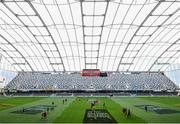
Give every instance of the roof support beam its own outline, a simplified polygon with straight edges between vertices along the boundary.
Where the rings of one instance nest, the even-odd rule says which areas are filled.
[[[22,57],[30,68],[32,72],[33,71],[34,71],[31,65],[30,64],[20,51],[13,45],[3,36],[0,34],[1,37],[7,42],[9,43],[7,44],[10,44]]]
[[[152,14],[160,5],[161,3],[165,1],[166,0],[160,0],[158,3],[151,11],[146,17],[140,25],[134,34],[131,38],[130,41],[126,47],[123,53],[122,57],[119,62],[117,69],[118,72],[119,70],[119,68],[122,62],[122,58],[123,58],[127,50],[133,39],[137,34],[141,27],[143,27],[143,25],[146,21]]]
[[[15,14],[11,8],[9,8],[3,1],[3,4],[12,14],[16,16],[19,21],[23,24],[30,33],[34,36],[33,32],[27,27],[29,26],[26,26],[24,22],[19,18],[20,17],[16,15],[18,14]],[[38,41],[39,41],[35,36],[34,38]],[[39,43],[40,44],[42,49],[44,50],[41,44]],[[46,55],[47,57],[47,53],[44,51]],[[15,23],[15,22],[14,21],[14,23]],[[27,35],[27,34],[26,33],[26,35]],[[50,60],[49,61],[50,63]],[[53,66],[52,67],[53,69]]]
[[[107,13],[107,12],[109,5],[110,0],[106,0],[107,4],[105,10],[103,22],[101,31],[100,36],[98,48],[98,50],[97,57],[98,55],[97,60],[96,69],[98,65],[99,56],[100,46],[102,38],[102,35],[104,28],[103,29],[104,26]]]
[[[37,11],[29,0],[25,0],[30,6],[39,18],[43,24],[47,31],[50,35],[49,35],[51,38],[56,48],[61,60],[61,62],[63,66],[63,71],[65,71],[65,67],[63,62],[61,54],[54,39],[52,35],[47,26]]]
[[[83,38],[84,52],[84,58],[85,70],[86,68],[86,54],[85,51],[86,53],[85,46],[85,36],[84,23],[84,18],[83,14],[84,16],[83,11],[83,7],[82,2],[84,2],[84,0],[80,0],[81,13],[82,23],[82,28],[83,34]]]
[[[165,50],[165,52],[164,52],[157,58],[149,69],[149,72],[155,64],[155,62],[156,64],[159,59],[160,58],[165,54],[168,50],[169,49],[177,42],[180,40],[180,38],[178,39]],[[177,52],[178,52],[178,51],[177,50]]]

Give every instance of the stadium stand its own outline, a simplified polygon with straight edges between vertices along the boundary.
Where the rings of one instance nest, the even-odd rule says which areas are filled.
[[[19,73],[6,87],[7,89],[28,90],[133,90],[164,90],[173,90],[177,88],[177,86],[170,80],[164,75],[160,73],[149,73],[129,74],[122,74],[118,73],[108,74],[108,77],[84,77],[79,74],[53,74],[33,73]]]

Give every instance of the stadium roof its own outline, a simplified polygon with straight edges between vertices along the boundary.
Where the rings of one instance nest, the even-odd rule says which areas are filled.
[[[104,71],[163,71],[180,56],[180,0],[0,0],[0,53],[19,71],[80,71],[85,68],[90,69],[100,69]]]

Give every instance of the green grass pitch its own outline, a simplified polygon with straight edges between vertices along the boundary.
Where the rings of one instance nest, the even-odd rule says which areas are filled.
[[[111,97],[113,98],[105,97],[67,97],[67,101],[63,105],[63,99],[66,99],[65,97],[0,97],[0,123],[45,123],[85,123],[83,122],[86,110],[91,109],[91,101],[95,100],[99,101],[92,110],[105,110],[119,123],[180,123],[180,97]],[[50,107],[54,101],[54,109],[48,112],[48,119],[41,119],[42,111],[47,110],[42,107],[50,105]],[[131,118],[127,118],[127,117],[122,111],[123,107],[130,109],[131,113]],[[147,113],[143,107],[143,106],[148,104],[149,106]],[[36,113],[27,113],[32,109],[38,109],[38,111],[33,111]],[[26,111],[23,113],[23,109]],[[102,104],[105,103],[105,106]]]

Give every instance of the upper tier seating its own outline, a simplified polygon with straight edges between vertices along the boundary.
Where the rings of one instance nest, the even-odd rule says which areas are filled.
[[[99,90],[159,90],[176,89],[177,87],[175,84],[164,75],[160,73],[149,73],[129,74],[119,74],[121,73],[108,74],[108,77],[83,77],[79,74],[53,74],[33,73],[19,73],[6,87],[6,88],[13,89],[22,89],[20,90],[26,89],[30,90],[39,89],[44,90],[55,89],[76,90],[86,90],[90,89]]]

